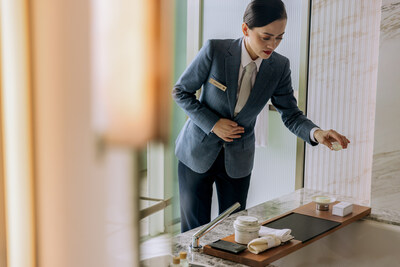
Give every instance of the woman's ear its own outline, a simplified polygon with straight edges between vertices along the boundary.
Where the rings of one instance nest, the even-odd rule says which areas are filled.
[[[249,29],[248,25],[244,22],[242,24],[242,31],[244,35],[244,36],[248,37],[248,36],[249,32],[248,34]]]

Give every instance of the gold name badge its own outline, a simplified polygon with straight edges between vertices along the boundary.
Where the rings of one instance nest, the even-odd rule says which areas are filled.
[[[226,86],[216,81],[215,79],[211,78],[209,79],[209,83],[213,84],[215,86],[225,92],[227,88]]]

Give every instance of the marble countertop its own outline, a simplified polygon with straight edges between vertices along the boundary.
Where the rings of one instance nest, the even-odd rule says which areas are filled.
[[[200,239],[200,244],[203,246],[234,233],[233,223],[238,216],[248,215],[256,217],[261,222],[262,222],[297,208],[311,202],[313,196],[322,195],[327,193],[319,191],[307,189],[301,189],[289,194],[266,202],[231,215]],[[172,241],[174,254],[179,254],[180,251],[187,251],[189,262],[200,264],[206,266],[233,266],[237,267],[246,265],[235,263],[230,261],[207,255],[201,252],[193,252],[189,251],[189,244],[191,243],[192,235],[202,227],[199,227],[173,237]],[[381,209],[375,209],[372,207],[371,215],[365,218],[368,219],[393,224],[400,225],[400,212],[392,211]],[[339,196],[341,195],[327,194],[334,197],[339,201],[345,201],[357,204],[363,205],[362,203],[358,203],[355,199]]]

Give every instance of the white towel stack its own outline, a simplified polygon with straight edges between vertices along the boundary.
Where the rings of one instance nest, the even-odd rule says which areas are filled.
[[[286,242],[294,238],[291,234],[291,230],[289,229],[275,229],[263,226],[262,225],[259,234],[261,237],[253,240],[248,243],[248,250],[254,254],[258,254],[270,248],[278,246],[282,243]]]

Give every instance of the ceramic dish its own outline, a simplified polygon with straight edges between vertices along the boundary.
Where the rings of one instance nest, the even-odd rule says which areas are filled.
[[[319,195],[320,196],[316,196],[312,197],[312,201],[319,204],[331,204],[336,201],[336,200],[337,199],[332,197]]]
[[[329,204],[331,204],[335,202],[336,200],[337,199],[332,197],[326,196],[314,196],[312,199],[312,201],[316,203],[316,209],[321,211],[325,211],[329,210]]]

